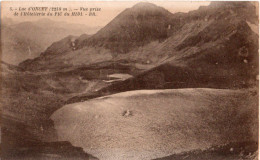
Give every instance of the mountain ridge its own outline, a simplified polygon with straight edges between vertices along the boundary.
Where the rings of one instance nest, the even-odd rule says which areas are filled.
[[[25,62],[20,65],[23,69],[43,71],[47,69],[50,71],[57,71],[66,68],[74,68],[91,65],[96,63],[112,61],[116,64],[121,61],[125,61],[125,65],[134,66],[145,71],[162,66],[169,66],[160,71],[163,76],[158,79],[165,79],[162,83],[171,82],[178,83],[186,79],[197,79],[192,82],[185,84],[192,84],[187,86],[204,86],[200,80],[207,82],[215,80],[211,87],[238,88],[251,85],[258,73],[258,35],[252,31],[247,21],[256,20],[255,7],[248,2],[239,2],[237,3],[229,2],[222,3],[218,5],[214,3],[206,7],[201,7],[197,10],[182,14],[172,14],[166,10],[149,3],[141,3],[123,11],[113,20],[96,34],[89,37],[76,38],[74,42],[68,41],[67,46],[64,51],[59,54],[59,51],[54,49],[52,52],[46,52],[36,59]],[[163,32],[154,32],[156,38],[150,37],[150,33],[146,35],[139,34],[140,37],[131,37],[131,35],[136,35],[136,31],[147,30],[146,26],[153,27],[150,31],[163,29]],[[144,15],[153,18],[148,20],[154,23],[148,25],[142,20],[137,23],[133,20],[129,21],[128,17],[132,17],[135,15],[136,17]],[[168,70],[172,69],[177,71],[177,79],[172,77]],[[135,26],[126,29],[134,31],[130,35],[122,26]],[[117,49],[121,49],[127,47],[128,51],[117,53]],[[138,84],[138,80],[146,82],[145,77],[144,80],[138,79],[134,84],[138,86],[143,84]],[[237,78],[238,80],[232,85],[232,78]],[[90,43],[96,39],[98,42],[94,45]],[[65,45],[59,45],[53,48],[61,48]],[[111,39],[109,39],[115,35],[120,38]],[[157,19],[163,25],[157,25]],[[141,29],[135,25],[141,23]],[[175,87],[185,87],[185,86],[179,84]],[[216,81],[224,82],[222,86]],[[209,68],[217,73],[210,72]],[[152,77],[157,75],[151,72]],[[161,39],[161,34],[166,36]],[[246,6],[249,8],[244,8],[240,6]],[[148,9],[143,8],[148,5]],[[106,44],[110,45],[107,49]],[[125,32],[123,34],[120,29]],[[78,47],[82,45],[83,48]],[[187,75],[182,73],[189,73]],[[153,87],[155,87],[151,81]]]

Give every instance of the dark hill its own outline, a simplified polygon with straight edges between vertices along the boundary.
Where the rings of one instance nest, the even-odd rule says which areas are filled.
[[[167,38],[168,36],[167,34],[168,26],[172,24],[171,19],[172,13],[171,13],[163,8],[150,3],[146,3],[142,2],[143,3],[139,3],[131,8],[125,10],[121,13],[108,24],[93,36],[91,38],[83,40],[77,40],[77,48],[81,48],[85,46],[96,46],[103,47],[109,49],[113,52],[120,53],[126,53],[135,47],[142,46],[152,41],[157,40],[161,41]]]

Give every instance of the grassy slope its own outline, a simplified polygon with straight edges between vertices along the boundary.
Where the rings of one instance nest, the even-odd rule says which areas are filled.
[[[56,142],[58,143],[48,143],[45,141],[57,140],[53,124],[49,117],[53,112],[63,106],[64,101],[67,98],[85,90],[85,88],[91,84],[95,86],[96,81],[91,82],[89,81],[84,82],[77,76],[66,75],[61,73],[49,75],[50,74],[40,75],[32,74],[23,72],[19,72],[19,68],[3,63],[1,65],[2,72],[1,77],[1,93],[2,97],[0,102],[2,107],[1,118],[1,134],[2,138],[1,145],[1,157],[4,159],[47,159],[59,159],[70,158],[87,159],[88,154],[84,153],[82,149],[73,147],[70,143]],[[82,90],[79,89],[80,86]]]
[[[196,89],[176,89],[178,90],[152,91],[138,91],[126,92],[95,99],[80,103],[71,104],[64,107],[57,111],[52,115],[58,134],[60,140],[69,140],[73,145],[82,147],[88,152],[102,159],[148,159],[166,156],[171,154],[198,149],[207,149],[208,147],[222,145],[232,142],[253,141],[257,141],[258,127],[258,111],[257,96],[256,92],[247,90]],[[129,116],[123,116],[127,110],[131,111]]]
[[[134,75],[138,74],[141,70],[134,68],[129,65],[121,63],[105,62],[98,64],[94,64],[86,67],[73,69],[51,73],[39,73],[19,72],[20,68],[2,62],[1,65],[2,72],[1,77],[1,88],[2,98],[0,102],[3,107],[2,118],[2,136],[3,138],[2,145],[6,150],[3,152],[13,155],[22,154],[19,152],[27,152],[22,148],[32,149],[31,145],[43,141],[57,140],[53,127],[53,123],[49,118],[53,112],[60,108],[64,105],[65,101],[72,97],[80,95],[84,93],[91,93],[111,84],[103,81],[111,79],[107,75],[118,73],[128,73]]]

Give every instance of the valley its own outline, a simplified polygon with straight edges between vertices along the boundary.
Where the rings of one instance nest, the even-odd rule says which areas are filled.
[[[124,10],[105,26],[92,35],[85,34],[80,25],[76,32],[81,34],[63,36],[68,31],[62,31],[62,36],[50,33],[58,39],[49,43],[48,33],[45,41],[39,42],[30,36],[26,42],[23,37],[28,33],[14,33],[20,31],[16,27],[24,28],[33,25],[27,22],[16,24],[6,21],[7,26],[0,33],[8,40],[3,43],[3,53],[10,61],[6,63],[4,57],[1,62],[1,117],[1,141],[1,158],[14,160],[25,159],[51,159],[55,160],[72,159],[99,159],[103,160],[130,159],[136,160],[143,159],[157,159],[170,160],[188,159],[192,160],[207,159],[224,159],[228,160],[237,159],[254,160],[258,155],[258,134],[259,60],[259,41],[257,8],[250,2],[213,2],[208,6],[201,6],[196,10],[185,13],[172,13],[162,7],[150,3],[142,2]],[[38,22],[51,24],[48,20],[43,20]],[[31,57],[26,53],[30,45]],[[15,45],[17,40],[22,41],[21,45]],[[17,59],[17,54],[26,56],[18,56],[26,59]],[[40,26],[34,26],[37,32]],[[12,45],[13,51],[9,50]]]

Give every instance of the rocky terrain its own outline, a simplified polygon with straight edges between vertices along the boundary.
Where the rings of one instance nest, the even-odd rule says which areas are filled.
[[[134,141],[131,136],[137,134],[145,141],[145,154],[139,154],[139,158],[186,159],[252,159],[256,157],[258,128],[258,56],[258,18],[256,6],[249,2],[213,2],[208,6],[204,6],[194,11],[172,14],[163,8],[150,3],[140,3],[122,12],[103,28],[93,35],[86,35],[61,37],[54,43],[40,43],[48,48],[41,52],[35,51],[35,58],[26,60],[16,66],[1,62],[1,75],[2,135],[1,156],[5,159],[69,159],[77,157],[79,159],[97,158],[110,159],[109,154],[91,148],[99,145],[112,146],[114,156],[135,159],[131,153],[138,153],[132,150],[128,152],[116,150],[116,146],[129,147]],[[124,133],[120,134],[122,143],[115,141],[116,135],[108,137],[102,132],[100,138],[91,139],[83,133],[94,134],[93,130],[102,131],[101,124],[108,117],[108,126],[113,125],[116,121],[129,126],[115,126]],[[23,40],[24,35],[16,34],[3,35],[9,33],[13,33],[11,26],[17,26],[8,21],[8,27],[2,29],[2,36],[12,39],[21,38],[24,43],[21,48],[32,45],[37,50],[41,48],[35,40],[27,37],[28,41]],[[120,95],[126,91],[139,92],[135,90],[147,90],[152,93],[156,90],[165,90],[166,93],[142,94],[143,99],[124,96],[117,99],[111,94]],[[117,103],[108,103],[107,106],[114,108],[113,112],[105,111],[100,101],[115,101],[122,102],[122,106],[112,105]],[[70,126],[78,122],[83,125],[76,125],[75,136],[63,130],[62,126]],[[102,117],[95,118],[94,108],[90,108],[91,103],[102,110]],[[160,136],[167,136],[167,145],[163,145]],[[143,122],[142,127],[134,125],[136,120]],[[156,121],[154,125],[146,122],[146,118]],[[172,128],[180,126],[178,135]],[[133,128],[141,132],[128,134]],[[190,141],[185,141],[185,135],[191,135]],[[13,40],[9,45],[20,47]],[[193,136],[199,130],[202,137]],[[174,89],[170,94],[164,89]],[[152,134],[145,138],[143,132]],[[9,56],[13,58],[17,57],[14,52]],[[148,102],[161,103],[155,106]],[[65,111],[67,116],[58,116]],[[161,100],[157,102],[155,97],[161,97]],[[89,120],[94,123],[85,126]],[[77,116],[82,107],[84,111]],[[207,139],[208,131],[212,136]],[[171,117],[170,113],[179,114]],[[158,151],[150,150],[157,147]],[[221,135],[220,130],[226,131]],[[176,139],[181,142],[175,144]],[[164,148],[167,153],[161,152]],[[5,33],[5,29],[11,31]],[[181,127],[187,125],[191,127]]]

